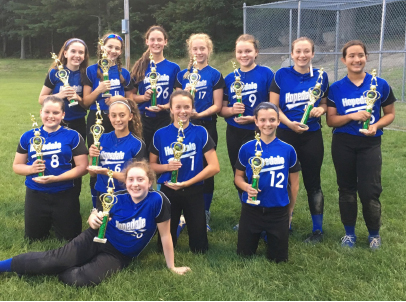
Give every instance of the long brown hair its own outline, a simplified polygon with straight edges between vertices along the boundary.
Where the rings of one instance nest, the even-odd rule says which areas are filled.
[[[189,63],[187,68],[187,72],[185,73],[183,79],[187,79],[190,73],[193,63],[192,46],[193,41],[197,39],[200,39],[204,41],[208,50],[208,56],[207,60],[209,60],[209,58],[213,51],[213,43],[209,35],[208,35],[204,33],[200,33],[196,34],[192,34],[186,41],[187,51],[190,57]]]
[[[131,110],[130,109],[130,113],[134,115],[133,116],[131,121],[129,121],[128,125],[129,131],[138,137],[138,138],[143,139],[142,132],[143,134],[142,127],[141,116],[138,107],[135,102],[129,99],[124,98],[120,98],[120,99],[115,101],[110,104],[109,108],[115,104],[123,103],[129,106]]]
[[[116,63],[118,70],[120,74],[120,83],[123,85],[125,83],[125,79],[122,75],[122,67],[121,56],[123,49],[123,41],[121,37],[120,36],[113,33],[106,33],[102,38],[102,39],[105,45],[109,39],[115,39],[121,42],[121,53],[117,58],[115,63]],[[97,70],[97,77],[101,80],[103,80],[103,77],[100,66],[100,60],[102,57],[103,52],[101,48],[100,44],[98,44],[97,49],[97,55],[99,68]],[[113,36],[109,38],[108,39],[109,36]]]
[[[65,67],[67,63],[67,59],[64,55],[64,52],[69,50],[70,45],[73,43],[77,42],[82,44],[85,48],[84,61],[80,64],[79,68],[81,76],[81,80],[82,79],[86,76],[86,70],[89,64],[89,55],[88,48],[86,44],[83,40],[76,38],[72,38],[65,41],[58,54],[58,58],[61,63],[62,63]],[[49,71],[52,69],[57,69],[57,65],[55,61],[54,60],[49,69]]]
[[[145,73],[150,63],[149,54],[150,56],[150,50],[149,47],[135,63],[132,68],[131,73],[131,77],[136,79],[136,83],[143,81],[145,77]],[[160,31],[163,35],[165,40],[168,40],[168,35],[164,28],[158,25],[154,25],[149,28],[145,34],[144,39],[144,41],[148,39],[151,32],[156,31]]]

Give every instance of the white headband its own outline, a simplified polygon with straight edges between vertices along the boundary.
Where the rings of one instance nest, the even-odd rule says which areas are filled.
[[[129,110],[131,114],[132,112],[132,111],[129,105],[126,103],[122,101],[116,101],[112,103],[109,107],[109,109],[112,105],[117,104],[119,103],[125,105]]]

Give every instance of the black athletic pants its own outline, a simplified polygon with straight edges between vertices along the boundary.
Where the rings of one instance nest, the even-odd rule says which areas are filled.
[[[208,132],[208,133],[213,140],[215,144],[215,150],[216,150],[218,142],[218,135],[216,125],[217,123],[216,116],[213,116],[211,121],[197,120],[192,120],[192,123],[196,125],[200,125],[204,127]],[[214,190],[214,176],[211,177],[204,180],[204,191],[202,191],[206,194],[213,194]],[[205,158],[204,159],[204,167],[208,166],[207,165],[207,162]]]
[[[25,206],[25,236],[31,240],[38,240],[43,239],[49,236],[49,232],[52,226],[54,227],[56,237],[59,239],[71,240],[80,234],[82,230],[82,221],[80,213],[80,208],[79,197],[75,188],[70,189],[56,193],[51,194],[31,189],[27,187],[26,189]]]
[[[309,208],[312,215],[318,215],[323,214],[324,202],[324,197],[321,188],[321,180],[320,176],[324,153],[324,147],[321,129],[314,131],[307,131],[300,134],[293,131],[277,128],[277,137],[281,140],[291,145],[295,148],[301,167],[304,185],[307,192]]]
[[[381,205],[379,198],[382,191],[381,180],[381,170],[382,164],[381,147],[381,137],[363,137],[347,134],[333,134],[332,145],[332,156],[337,176],[337,182],[339,189],[339,205],[342,223],[346,226],[355,226],[357,217],[357,191],[361,201],[364,219],[368,230],[379,230],[381,223]]]
[[[67,285],[85,286],[98,284],[104,279],[113,273],[122,269],[130,263],[132,258],[123,255],[108,242],[104,244],[93,242],[93,238],[97,235],[98,230],[94,230],[89,228],[64,246],[57,249],[44,252],[32,252],[16,256],[12,258],[11,267],[12,271],[21,274],[38,275],[36,274],[58,275],[60,280]]]
[[[161,128],[165,127],[171,124],[171,120],[169,113],[164,115],[156,117],[148,117],[144,114],[145,115],[141,115],[141,120],[143,128],[143,138],[146,145],[147,150],[149,150],[149,147],[153,139],[153,137],[156,131]]]
[[[242,203],[241,215],[239,223],[237,253],[244,256],[250,256],[255,254],[257,249],[260,236],[262,231],[265,231],[267,235],[267,259],[277,262],[287,261],[288,259],[289,216],[288,213],[288,206],[267,208],[258,206],[253,206]]]
[[[226,135],[227,146],[230,163],[232,167],[233,171],[233,175],[235,175],[235,165],[238,158],[238,154],[241,146],[247,142],[255,138],[255,130],[249,130],[235,127],[227,124]],[[237,189],[240,195],[244,191],[242,190],[236,186]]]
[[[177,243],[177,230],[180,217],[183,210],[183,214],[187,223],[187,227],[189,238],[189,247],[193,253],[205,253],[208,249],[208,242],[207,235],[205,211],[203,193],[203,185],[193,186],[182,189],[176,191],[171,189],[164,185],[161,185],[161,190],[168,198],[171,203],[171,220],[170,227],[174,248]]]
[[[86,142],[86,123],[85,116],[81,118],[69,121],[64,120],[64,124],[68,127],[74,130],[75,130],[81,135],[85,142]],[[77,194],[80,195],[81,191],[82,180],[82,176],[78,178],[74,179],[74,185],[77,191]],[[75,167],[74,162],[72,167]]]

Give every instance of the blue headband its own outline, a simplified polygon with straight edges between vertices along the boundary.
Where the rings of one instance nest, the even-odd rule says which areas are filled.
[[[73,42],[78,42],[82,43],[85,47],[87,50],[87,46],[86,43],[82,40],[77,38],[73,38],[67,41],[69,42],[66,43],[66,47],[68,47],[70,43],[71,44]]]

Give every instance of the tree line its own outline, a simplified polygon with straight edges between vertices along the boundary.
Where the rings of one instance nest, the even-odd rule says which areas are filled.
[[[121,33],[121,21],[124,17],[124,0],[0,0],[0,35],[1,39],[0,56],[5,57],[35,58],[48,57],[50,52],[57,52],[65,40],[74,37],[82,38],[88,45],[91,54],[95,53],[98,38],[107,32]],[[145,50],[143,35],[150,26],[156,24],[162,25],[169,33],[169,45],[167,53],[173,56],[181,56],[185,54],[185,41],[191,33],[204,32],[212,37],[217,52],[234,50],[235,39],[243,32],[243,3],[250,5],[265,3],[273,1],[245,0],[174,0],[170,1],[156,0],[129,0],[130,8],[130,23],[131,53],[138,54]]]

